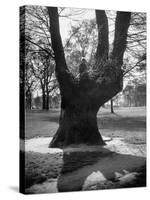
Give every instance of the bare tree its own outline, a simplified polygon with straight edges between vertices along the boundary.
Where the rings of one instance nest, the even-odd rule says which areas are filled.
[[[49,98],[50,92],[55,89],[58,85],[56,80],[54,71],[55,65],[53,61],[54,60],[51,60],[49,56],[43,52],[39,53],[39,52],[37,53],[35,55],[35,53],[31,56],[32,62],[32,67],[31,65],[32,72],[33,74],[40,86],[40,88],[42,91],[42,109],[44,109],[48,110],[49,108]]]

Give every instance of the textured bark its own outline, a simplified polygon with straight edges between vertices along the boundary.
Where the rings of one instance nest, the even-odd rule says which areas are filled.
[[[117,66],[118,64],[119,68],[123,63],[123,55],[125,51],[127,42],[126,40],[127,38],[127,34],[130,22],[131,14],[131,12],[117,12],[117,15],[115,25],[115,34],[114,45],[111,57],[113,61],[114,59],[116,63]]]
[[[69,107],[66,109],[62,109],[61,111],[60,122],[59,127],[51,143],[50,142],[50,147],[62,147],[67,146],[71,144],[79,144],[84,143],[82,144],[100,145],[104,145],[104,143],[98,129],[96,116],[96,112],[95,110],[91,110],[91,112],[88,108],[84,108],[84,109],[79,106],[78,107],[77,109],[75,105],[75,108]]]
[[[56,73],[57,79],[59,83],[61,95],[61,113],[60,118],[59,127],[49,146],[52,147],[63,147],[72,144],[80,144],[80,143],[96,145],[104,145],[104,142],[100,134],[98,129],[96,116],[99,109],[102,105],[116,95],[122,88],[122,80],[123,74],[121,68],[123,60],[123,55],[125,50],[127,33],[129,25],[131,13],[119,12],[117,13],[116,22],[116,26],[114,43],[114,47],[110,59],[108,56],[109,49],[108,38],[108,22],[107,17],[104,11],[96,11],[96,20],[98,28],[98,45],[97,45],[95,70],[91,73],[89,73],[85,70],[81,70],[79,78],[74,78],[68,69],[66,63],[59,28],[58,12],[56,7],[48,7],[48,12],[50,20],[50,30],[52,43],[52,47],[54,51],[55,60],[56,64]]]
[[[108,34],[108,20],[106,14],[104,10],[96,10],[96,19],[98,30],[98,43],[96,55],[96,60],[100,63],[106,62],[106,61],[108,58],[109,49]]]

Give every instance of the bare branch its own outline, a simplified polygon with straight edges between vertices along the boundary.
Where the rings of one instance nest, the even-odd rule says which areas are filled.
[[[123,76],[124,76],[131,71],[136,67],[139,66],[140,63],[146,59],[144,58],[140,60],[134,65],[129,69],[124,72]]]
[[[131,16],[131,12],[120,12],[118,11],[117,13],[115,25],[115,33],[114,44],[112,53],[111,58],[117,62],[118,66],[121,66],[123,63],[123,56],[126,48],[127,38],[127,34],[130,23]]]
[[[67,39],[65,46],[64,44],[64,49],[67,47],[71,40],[74,35],[78,32],[81,27],[81,24],[80,26],[76,28],[76,29],[70,36],[68,40]]]
[[[52,47],[54,51],[54,53],[56,64],[56,70],[57,72],[61,70],[68,70],[67,67],[65,58],[64,53],[62,42],[60,34],[59,24],[58,13],[58,9],[55,7],[48,7],[48,14],[50,18],[50,30],[52,43]]]
[[[38,47],[48,54],[50,56],[53,58],[55,57],[46,49],[42,47],[36,43],[32,41],[27,38],[24,39],[29,42]]]
[[[101,62],[101,60],[105,62],[108,58],[109,47],[108,34],[108,20],[106,14],[104,10],[96,10],[96,20],[98,28],[98,43],[96,55],[96,60],[99,62]]]
[[[68,94],[70,99],[71,95],[67,92],[66,91],[70,90],[70,93],[73,93],[72,87],[74,83],[74,78],[72,74],[70,72],[67,66],[65,58],[64,51],[61,38],[59,26],[58,8],[56,7],[48,7],[48,13],[50,20],[50,29],[52,46],[54,53],[56,66],[55,69],[57,79],[59,83],[60,89],[63,96],[68,96]],[[70,87],[67,86],[70,85]]]

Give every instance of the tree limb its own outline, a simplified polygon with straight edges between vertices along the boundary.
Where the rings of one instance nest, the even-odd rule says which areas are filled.
[[[59,83],[61,94],[63,97],[64,98],[72,98],[73,90],[75,81],[73,76],[69,70],[67,66],[64,53],[64,49],[62,43],[59,26],[59,22],[58,9],[57,7],[47,7],[50,20],[50,30],[52,47],[54,52],[54,57],[56,65],[55,70],[57,79]]]
[[[127,38],[127,34],[130,23],[131,16],[131,12],[122,12],[118,11],[117,13],[115,25],[115,34],[113,50],[111,56],[111,57],[116,63],[119,67],[123,64],[123,56],[126,48]]]
[[[131,71],[136,67],[142,62],[146,59],[142,59],[140,60],[134,65],[123,73],[123,77],[124,76]]]
[[[27,38],[24,39],[29,42],[38,47],[44,51],[50,56],[53,58],[55,57],[46,49],[42,47],[36,43],[32,41]]]
[[[97,63],[105,62],[108,58],[109,47],[108,34],[108,20],[106,14],[104,10],[96,10],[96,20],[98,28],[98,44],[96,54],[96,60],[99,62]]]
[[[52,43],[52,47],[54,51],[55,60],[56,64],[56,71],[58,74],[61,70],[62,71],[68,70],[66,63],[64,52],[64,51],[61,38],[60,34],[59,23],[58,12],[58,8],[56,7],[48,7],[48,13],[50,20],[50,30]]]

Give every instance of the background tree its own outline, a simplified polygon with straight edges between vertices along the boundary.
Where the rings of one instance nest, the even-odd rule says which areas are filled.
[[[33,54],[32,66],[31,68],[33,73],[35,77],[39,82],[40,88],[42,91],[42,104],[43,104],[42,108],[48,110],[49,108],[49,95],[52,90],[56,87],[57,87],[57,84],[54,73],[54,64],[53,60],[51,60],[47,54],[46,56],[44,52],[42,52],[37,54]]]
[[[129,81],[127,85],[123,91],[124,96],[125,100],[125,106],[146,106],[146,84],[145,79],[144,79],[139,76],[138,78],[134,78],[134,79]]]
[[[99,144],[103,145],[104,142],[99,132],[97,125],[96,115],[100,107],[106,102],[118,93],[122,88],[123,74],[122,69],[123,61],[123,57],[126,46],[127,33],[130,21],[131,16],[131,12],[117,12],[116,20],[115,25],[115,34],[112,53],[109,57],[108,25],[108,20],[105,11],[96,10],[96,20],[98,32],[98,42],[95,57],[95,63],[93,71],[84,73],[78,78],[73,76],[73,75],[69,70],[66,61],[59,28],[58,9],[56,8],[48,7],[48,12],[50,20],[50,30],[51,36],[52,46],[54,53],[55,58],[56,66],[55,70],[57,79],[59,83],[61,95],[61,114],[60,118],[59,127],[50,145],[52,147],[61,146],[65,146],[71,144],[85,143],[88,144]]]
[[[47,9],[45,7],[37,6],[26,6],[26,10],[25,14],[26,16],[25,31],[25,35],[30,35],[30,37],[25,37],[26,44],[27,43],[28,43],[30,47],[28,53],[28,62],[30,66],[29,68],[30,72],[29,73],[31,77],[34,77],[34,85],[36,85],[36,87],[33,92],[36,93],[35,89],[41,90],[42,96],[42,109],[44,109],[48,110],[49,108],[49,95],[52,90],[56,87],[57,87],[57,82],[56,80],[54,71],[55,65],[53,57],[53,52],[52,52],[50,35],[49,28],[49,21],[47,13]],[[28,75],[28,68],[26,68],[26,71]],[[27,83],[31,82],[32,81],[28,80]],[[29,79],[27,75],[26,77],[28,79]],[[28,86],[28,84],[25,85]],[[32,95],[27,95],[30,96]]]
[[[127,37],[127,47],[125,52],[124,59],[123,72],[124,70],[123,76],[124,82],[130,82],[130,80],[135,79],[140,76],[142,78],[146,79],[146,13],[132,13],[131,16],[130,25]],[[109,18],[111,18],[112,26],[114,27],[113,23],[114,23],[113,11],[110,16],[109,14]],[[131,97],[132,95],[130,94],[131,96],[128,96],[128,101],[128,105],[132,105],[129,102],[131,102]],[[111,111],[114,110],[113,107],[113,100],[111,100]],[[131,87],[132,84],[128,83],[129,87],[127,85],[127,90]],[[114,30],[113,28],[111,33],[113,34]],[[125,96],[126,102],[127,100],[127,96]],[[140,71],[141,73],[139,74],[138,72]],[[140,77],[139,80],[140,82]]]
[[[39,109],[41,106],[41,98],[37,95],[34,99],[34,103],[35,107]]]
[[[66,60],[67,64],[69,68],[73,74],[76,74],[78,73],[78,67],[82,57],[84,57],[88,59],[88,63],[87,64],[88,70],[90,70],[94,62],[94,54],[96,50],[97,40],[96,22],[95,19],[91,19],[93,20],[85,20],[81,22],[80,21],[78,25],[71,26],[71,29],[69,33],[70,37],[69,40],[67,40],[65,48]]]
[[[31,109],[32,107],[32,98],[33,92],[36,86],[35,83],[35,79],[32,73],[31,66],[30,64],[26,62],[25,77],[25,97],[26,103],[25,101],[26,105],[26,109]]]

